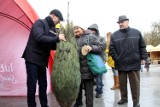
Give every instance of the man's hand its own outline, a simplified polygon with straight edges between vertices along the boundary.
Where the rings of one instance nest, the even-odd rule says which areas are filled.
[[[59,40],[61,40],[66,41],[65,36],[64,34],[59,34]]]

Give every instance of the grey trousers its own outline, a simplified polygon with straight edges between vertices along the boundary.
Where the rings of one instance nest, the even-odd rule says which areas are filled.
[[[128,100],[128,96],[127,83],[127,78],[129,78],[129,80],[131,91],[133,103],[139,103],[140,91],[140,71],[118,71],[119,75],[120,88],[121,98],[123,100]]]

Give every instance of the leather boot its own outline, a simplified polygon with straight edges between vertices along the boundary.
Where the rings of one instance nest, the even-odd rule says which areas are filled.
[[[118,76],[114,76],[114,86],[110,89],[113,90],[119,89],[119,77]]]

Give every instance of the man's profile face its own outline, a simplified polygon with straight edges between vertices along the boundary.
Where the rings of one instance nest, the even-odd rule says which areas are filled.
[[[60,18],[56,16],[53,14],[50,15],[50,16],[55,25],[59,23],[60,23]]]
[[[96,31],[94,30],[89,29],[89,30],[91,33],[96,35]]]

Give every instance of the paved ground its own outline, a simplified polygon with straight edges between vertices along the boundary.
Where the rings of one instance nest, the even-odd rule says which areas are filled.
[[[150,71],[148,72],[147,73],[145,69],[144,70],[142,73],[141,71],[141,88],[140,101],[141,107],[160,107],[160,65],[151,65]],[[132,102],[129,84],[128,87],[128,94],[129,96],[128,103],[124,105],[118,105],[117,103],[120,98],[120,95],[119,90],[115,90],[115,91],[110,90],[113,84],[113,78],[111,70],[107,70],[109,71],[103,76],[104,88],[104,93],[102,97],[103,98],[95,98],[94,101],[94,107],[132,107]],[[0,97],[0,107],[27,107],[26,101],[26,97]],[[48,94],[49,106],[52,107],[59,107],[59,106],[53,94],[51,93]],[[36,100],[37,100],[38,107],[40,107],[39,100],[37,96]],[[85,98],[85,96],[83,100],[84,102]],[[85,107],[84,105],[83,107]]]

